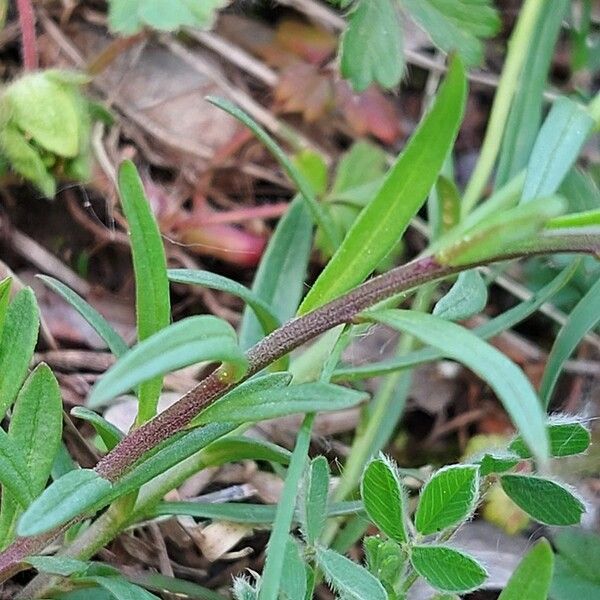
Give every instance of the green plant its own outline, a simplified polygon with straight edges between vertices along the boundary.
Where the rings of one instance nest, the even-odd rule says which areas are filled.
[[[485,581],[485,567],[452,546],[452,534],[473,515],[487,487],[497,481],[518,506],[540,523],[565,526],[578,523],[586,506],[568,487],[551,476],[552,460],[586,451],[590,440],[588,429],[575,420],[546,415],[558,373],[580,340],[598,321],[597,282],[580,301],[557,337],[545,375],[540,398],[521,369],[486,340],[529,317],[571,280],[580,264],[570,262],[534,296],[472,331],[455,322],[483,310],[488,288],[477,268],[510,260],[557,254],[598,254],[600,250],[600,208],[572,209],[561,192],[583,145],[599,122],[598,98],[586,106],[567,98],[557,100],[543,124],[523,130],[522,116],[540,109],[543,89],[539,85],[524,99],[516,92],[521,72],[528,73],[529,35],[539,23],[554,25],[556,16],[536,0],[527,0],[516,28],[494,107],[480,162],[462,198],[447,168],[465,107],[467,87],[463,63],[457,55],[450,60],[448,74],[409,143],[384,175],[376,152],[355,147],[339,170],[328,201],[318,201],[325,188],[322,164],[304,153],[292,161],[266,132],[230,102],[211,100],[246,124],[262,140],[299,191],[272,238],[251,289],[212,273],[168,269],[162,240],[134,165],[123,163],[118,179],[122,209],[129,226],[136,287],[137,344],[132,349],[84,299],[48,276],[41,280],[73,305],[94,328],[118,360],[93,388],[85,408],[76,408],[71,415],[89,422],[102,440],[100,462],[91,470],[66,461],[60,444],[62,408],[56,379],[44,364],[28,372],[37,339],[39,316],[33,291],[25,287],[10,300],[11,280],[0,282],[0,409],[11,417],[8,430],[0,432],[0,481],[3,486],[0,513],[0,575],[4,580],[29,566],[40,572],[21,594],[21,598],[75,598],[81,591],[101,597],[155,597],[144,588],[177,592],[184,583],[174,579],[132,581],[110,566],[90,561],[102,547],[130,526],[166,515],[183,514],[200,518],[267,524],[273,528],[261,577],[234,581],[235,598],[267,600],[309,598],[323,577],[341,598],[402,598],[420,576],[446,596],[478,588]],[[513,422],[518,434],[506,447],[436,471],[423,485],[414,514],[410,515],[403,470],[381,455],[401,415],[412,366],[442,358],[462,363],[490,385]],[[164,495],[201,469],[249,458],[287,469],[279,506],[164,502]],[[330,492],[330,469],[325,457],[307,458],[315,413],[361,405],[369,396],[347,384],[382,374],[388,375],[368,407],[335,490]],[[219,289],[238,296],[247,304],[239,336],[227,322],[209,315],[192,316],[170,324],[169,281]],[[394,358],[358,368],[342,364],[341,355],[351,340],[375,322],[403,333]],[[555,559],[547,543],[541,541],[522,561],[502,597],[546,598]],[[199,384],[164,413],[156,414],[165,373],[200,362],[219,364]],[[305,413],[293,452],[243,435],[246,426],[266,418]],[[421,256],[386,271],[383,266],[424,204],[428,203],[430,242]],[[359,538],[368,523],[355,514],[367,515],[386,537],[365,538],[366,567],[343,556],[348,543],[334,518],[354,516],[352,531]],[[138,396],[138,414],[131,432],[121,432],[95,411],[129,390]],[[322,249],[331,259],[306,296],[302,292],[316,225]],[[366,193],[347,175],[360,151],[376,164]],[[556,559],[562,574],[577,571],[567,537]],[[153,2],[128,25],[132,32],[161,16]],[[503,166],[488,199],[481,194],[497,161]],[[469,47],[479,48],[478,33],[467,18],[463,23]],[[372,8],[360,2],[352,18],[368,19]],[[322,335],[297,358],[290,360],[291,351]],[[195,585],[190,592],[211,599],[220,595]],[[40,555],[56,539],[61,549],[54,557]],[[430,312],[441,282],[452,284]],[[342,215],[340,205],[349,198],[353,211]],[[487,2],[475,2],[480,9],[493,21]],[[432,0],[411,10],[442,5]],[[558,29],[542,28],[551,41]],[[397,308],[410,299],[412,310]],[[21,135],[32,127],[19,122]],[[533,589],[531,571],[540,575]],[[514,151],[529,143],[526,153]]]

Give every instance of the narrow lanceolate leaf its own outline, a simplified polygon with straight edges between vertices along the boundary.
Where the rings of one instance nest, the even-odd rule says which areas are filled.
[[[340,237],[330,216],[319,203],[309,180],[264,129],[250,117],[236,106],[230,102],[221,98],[208,97],[207,100],[233,116],[250,129],[255,136],[260,140],[273,156],[298,188],[314,221],[323,231],[329,249],[332,250],[337,247]]]
[[[550,404],[553,391],[563,366],[587,332],[593,328],[600,320],[600,278],[582,298],[571,312],[567,321],[559,333],[548,358],[540,386],[540,395],[546,407]]]
[[[268,393],[276,389],[281,389],[287,387],[290,383],[292,379],[292,374],[284,371],[275,373],[254,377],[236,387],[214,403],[211,407],[217,405],[221,406],[230,403],[234,406],[239,403],[243,404],[248,401],[247,398],[254,398],[256,402],[260,402]],[[204,417],[208,409],[204,409],[191,423],[191,426],[196,426],[203,423],[210,422],[210,418]],[[217,408],[217,414],[222,408]]]
[[[160,600],[157,596],[134,584],[119,576],[93,576],[79,579],[82,582],[90,582],[95,583],[109,592],[117,600]]]
[[[590,432],[584,425],[579,422],[572,421],[570,422],[563,422],[551,423],[548,427],[548,431],[550,443],[550,449],[552,457],[562,457],[574,455],[585,452],[591,443],[591,436]],[[520,437],[516,437],[509,446],[509,450],[517,454],[524,459],[531,458],[531,453]]]
[[[282,587],[281,592],[283,600],[302,600],[306,597],[307,587],[307,575],[305,563],[299,546],[292,536],[288,536],[288,540],[285,549],[285,556],[286,574],[282,581]]]
[[[0,282],[0,337],[2,333],[6,314],[10,299],[10,295],[12,284],[12,279],[8,277],[1,281]]]
[[[63,556],[31,556],[27,558],[27,563],[34,567],[37,571],[66,577],[78,573],[83,573],[91,565],[89,563],[69,557]]]
[[[551,545],[546,539],[541,539],[528,552],[521,561],[509,580],[505,588],[501,593],[498,600],[547,600],[553,574],[554,556]]]
[[[413,311],[395,310],[367,313],[369,318],[395,328],[409,333],[421,341],[438,349],[447,358],[453,359],[466,365],[489,384],[496,393],[514,422],[522,437],[537,459],[544,462],[549,455],[549,445],[546,427],[546,416],[531,384],[522,371],[502,353],[461,326],[430,315]]]
[[[136,286],[136,313],[138,340],[141,342],[167,326],[170,321],[170,301],[166,259],[160,231],[144,192],[143,186],[133,162],[125,161],[121,166],[119,172],[119,192],[124,214],[128,224]],[[162,373],[150,379],[145,379],[144,384],[139,390],[139,406],[137,419],[138,425],[155,416],[158,399],[162,386]]]
[[[78,515],[84,514],[110,493],[112,486],[109,481],[100,477],[95,471],[87,469],[79,469],[67,473],[53,483],[37,498],[30,505],[20,519],[17,528],[18,536],[32,536],[44,533],[67,522]]]
[[[295,503],[299,485],[306,462],[314,417],[314,413],[305,417],[297,436],[296,442],[286,477],[282,495],[277,507],[275,520],[267,548],[266,559],[259,594],[259,600],[278,600],[279,592],[284,575],[284,566],[285,550],[289,537],[289,533],[294,516]]]
[[[37,497],[43,490],[49,478],[53,464],[60,447],[62,434],[62,401],[58,382],[49,367],[43,363],[38,365],[25,382],[17,397],[11,419],[9,431],[9,436],[21,452],[25,462],[26,473],[29,480],[32,497]],[[15,499],[8,493],[3,493],[0,512],[0,530],[10,538],[17,518],[21,511]]]
[[[349,600],[387,600],[388,596],[381,583],[363,567],[333,550],[319,547],[316,554],[317,563],[324,575],[330,587],[342,598]]]
[[[412,218],[421,207],[434,184],[456,137],[462,119],[466,94],[466,83],[463,67],[459,60],[454,59],[430,111],[426,115],[385,179],[372,201],[360,213],[343,242],[313,286],[300,307],[300,313],[306,313],[346,292],[364,280],[380,263],[401,239]]]
[[[288,210],[279,222],[257,269],[252,287],[252,293],[269,306],[280,322],[285,322],[294,316],[304,290],[304,282],[312,244],[312,223],[310,215],[301,198],[297,197],[292,202]],[[245,350],[259,341],[263,336],[262,328],[254,312],[247,307],[244,312],[239,335],[241,348]]]
[[[204,410],[194,422],[201,424],[216,422],[241,423],[259,421],[299,413],[342,410],[355,406],[368,398],[367,394],[346,387],[316,382],[294,386],[273,388],[256,393],[238,394],[234,397],[222,398]]]
[[[203,463],[207,466],[217,466],[231,462],[246,460],[261,460],[285,465],[289,463],[291,453],[287,450],[275,444],[242,436],[227,436],[212,443],[203,453]]]
[[[0,341],[0,418],[4,416],[7,410],[12,404],[26,376],[37,340],[39,325],[39,314],[37,304],[31,288],[24,288],[18,292],[8,307]]]
[[[496,187],[502,186],[525,168],[541,124],[545,90],[550,66],[554,55],[554,47],[560,33],[564,16],[570,4],[569,0],[556,0],[551,3],[545,3],[538,18],[538,22],[533,35],[529,41],[529,47],[526,60],[521,73],[519,85],[514,97],[506,126],[495,179]]]
[[[466,592],[471,591],[481,586],[487,577],[487,573],[484,567],[472,557],[447,546],[429,545],[422,545],[412,547],[410,560],[416,572],[424,578],[435,589],[446,592]]]
[[[483,60],[483,45],[480,39],[493,36],[500,29],[500,19],[498,14],[490,0],[456,0],[449,2],[442,0],[402,0],[413,19],[428,33],[434,43],[445,52],[456,51],[467,65],[477,65]]]
[[[320,456],[313,459],[308,468],[305,478],[300,506],[303,532],[307,544],[314,545],[321,534],[325,524],[328,504],[329,482],[329,467],[326,457]]]
[[[239,379],[246,370],[247,363],[243,354],[237,345],[235,333],[232,327],[224,321],[212,316],[204,315],[186,318],[160,331],[135,346],[114,364],[93,388],[88,401],[88,407],[96,407],[144,382],[177,369],[203,361],[225,362],[232,367],[232,378]]]
[[[376,82],[384,88],[392,88],[400,82],[405,66],[404,60],[403,33],[396,4],[391,0],[359,0],[348,17],[348,25],[342,37],[340,49],[341,57],[340,67],[342,76],[350,81],[355,91],[363,91]]]
[[[434,315],[452,321],[457,321],[466,319],[482,311],[485,307],[487,303],[488,293],[487,287],[481,276],[477,270],[471,269],[460,274],[457,280],[448,293],[439,300],[432,311]]]
[[[532,151],[527,168],[527,176],[523,191],[522,202],[527,202],[539,197],[548,196],[555,193],[577,158],[579,153],[594,125],[594,120],[588,113],[585,108],[568,98],[562,96],[553,105],[539,133]]]
[[[25,459],[21,450],[15,442],[0,428],[0,479],[3,495],[6,491],[17,502],[23,507],[27,507],[33,497],[31,491],[31,483],[27,475]]]
[[[541,477],[509,474],[501,476],[501,485],[506,494],[525,512],[538,522],[548,525],[564,526],[578,524],[586,508],[582,501],[560,484]]]
[[[265,335],[271,332],[280,326],[280,322],[278,318],[264,301],[250,290],[237,282],[226,277],[207,271],[187,269],[172,269],[168,271],[169,280],[173,282],[197,285],[229,293],[242,299],[254,312],[260,324]]]
[[[406,523],[406,493],[402,485],[395,465],[386,456],[372,460],[367,466],[364,472],[361,483],[361,494],[365,508],[370,517],[380,530],[397,542],[406,542],[408,539]]]
[[[468,519],[474,511],[477,502],[479,491],[479,471],[477,467],[468,465],[453,465],[442,469],[435,473],[423,489],[420,496],[415,518],[415,526],[420,533],[426,535],[441,531],[446,528],[457,524]]]
[[[566,208],[566,204],[560,197],[550,197],[537,199],[502,212],[498,212],[482,220],[471,228],[452,236],[452,231],[444,240],[445,244],[436,254],[437,260],[443,264],[454,265],[463,265],[484,260],[490,257],[495,256],[521,242],[528,241],[538,233],[549,220],[562,214]]]
[[[124,354],[129,349],[126,343],[122,338],[98,311],[94,308],[76,293],[63,283],[49,276],[38,275],[37,277],[47,286],[58,294],[79,312],[79,313],[105,342],[107,346],[114,355],[118,357]]]
[[[90,423],[102,440],[108,451],[111,450],[124,438],[124,433],[97,413],[82,406],[76,406],[71,411],[71,415]]]

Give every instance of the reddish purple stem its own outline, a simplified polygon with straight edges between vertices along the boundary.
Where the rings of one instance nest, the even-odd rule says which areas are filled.
[[[17,6],[19,21],[21,32],[22,45],[23,67],[26,72],[38,69],[38,52],[35,27],[36,23],[35,14],[33,9],[32,0],[17,0]]]

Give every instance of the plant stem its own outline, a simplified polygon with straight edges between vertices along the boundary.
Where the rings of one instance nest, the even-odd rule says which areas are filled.
[[[21,31],[23,65],[24,71],[31,71],[38,68],[38,53],[35,26],[36,20],[31,0],[17,0],[16,4],[18,13],[19,23]]]
[[[471,211],[482,195],[491,175],[501,144],[512,101],[518,85],[521,72],[528,54],[528,47],[540,14],[546,0],[526,0],[508,44],[507,56],[494,100],[485,136],[477,164],[465,191],[461,209],[463,218]]]
[[[261,341],[248,351],[249,370],[245,376],[245,380],[309,340],[340,324],[351,323],[364,310],[391,296],[478,266],[520,257],[557,253],[585,253],[595,255],[600,253],[600,234],[587,233],[567,235],[562,230],[561,235],[545,235],[526,245],[516,246],[503,253],[469,264],[454,266],[441,264],[432,256],[419,258],[391,270],[368,281],[346,294],[303,316],[290,321]],[[240,382],[232,383],[223,376],[224,369],[217,369],[168,409],[129,434],[95,466],[97,473],[111,482],[117,481],[141,456],[176,433],[183,430],[198,413]],[[22,569],[21,563],[29,555],[39,552],[71,524],[69,523],[52,532],[29,538],[20,538],[0,554],[0,582]]]

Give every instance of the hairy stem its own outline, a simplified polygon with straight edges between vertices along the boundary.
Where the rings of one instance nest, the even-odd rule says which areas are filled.
[[[38,68],[38,53],[35,28],[35,15],[31,0],[17,0],[16,4],[17,6],[19,22],[21,33],[22,46],[23,66],[24,70],[29,71],[34,70]]]
[[[478,262],[456,266],[440,264],[433,256],[419,258],[389,271],[364,283],[345,295],[303,316],[290,321],[261,341],[248,351],[249,370],[245,376],[245,380],[260,371],[275,361],[311,339],[338,325],[351,322],[363,311],[383,300],[399,293],[474,267],[519,257],[560,252],[596,254],[600,253],[600,238],[599,234],[566,235],[560,236],[544,236],[535,244],[511,248],[505,252]],[[112,482],[116,481],[144,454],[176,433],[183,430],[198,413],[240,382],[233,384],[228,380],[224,368],[214,371],[171,407],[131,433],[97,464],[96,469],[98,474]],[[69,525],[65,525],[57,530],[30,538],[20,538],[0,555],[0,581],[4,580],[20,570],[19,564],[29,555],[39,552]]]

